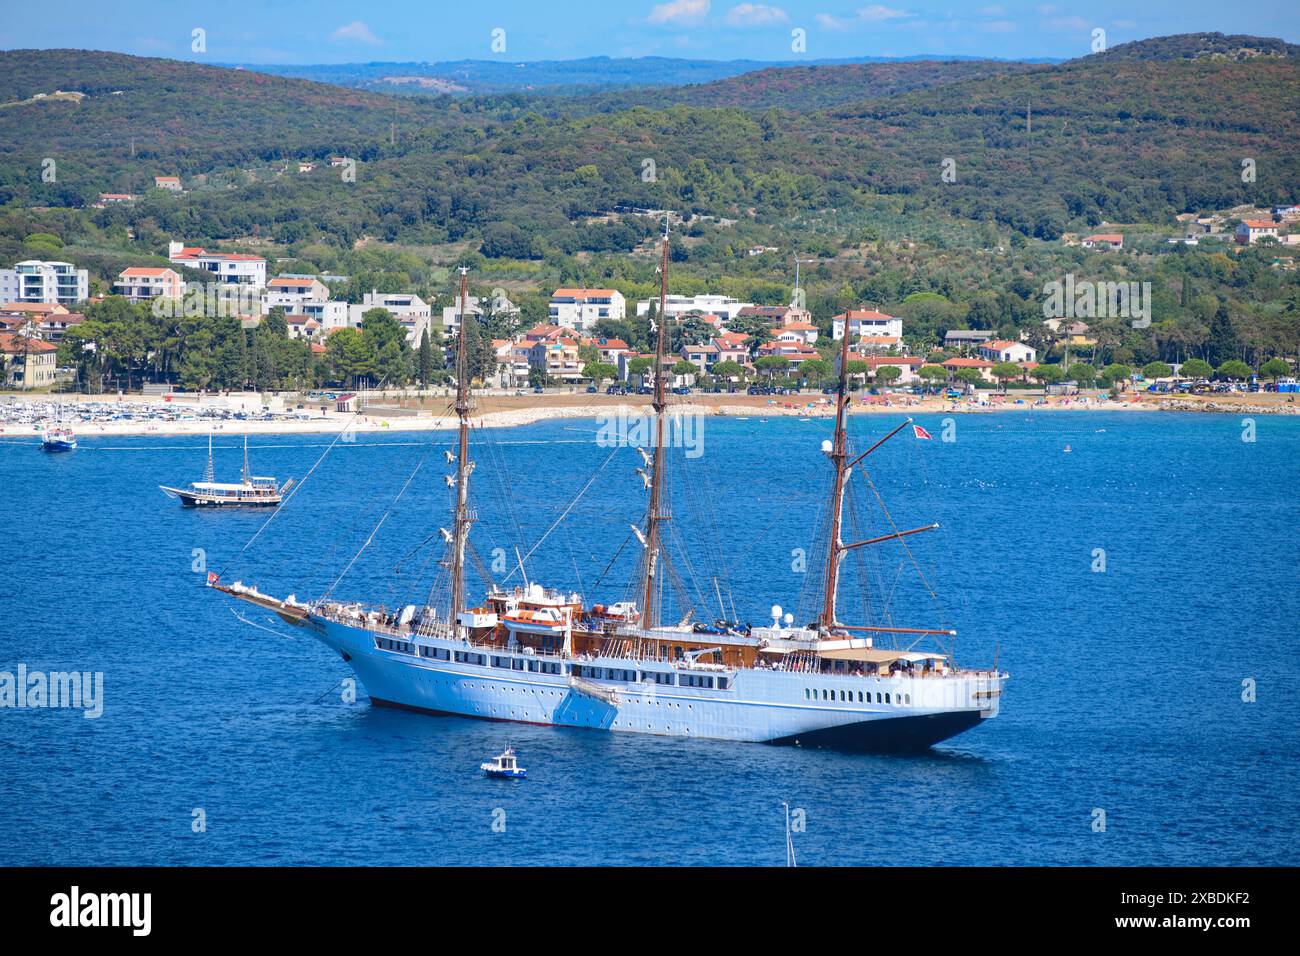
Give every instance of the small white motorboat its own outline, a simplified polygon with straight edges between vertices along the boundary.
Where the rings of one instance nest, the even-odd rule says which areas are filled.
[[[521,779],[526,778],[527,770],[518,766],[515,751],[509,746],[505,751],[491,761],[482,763],[480,768],[487,776],[498,778]]]

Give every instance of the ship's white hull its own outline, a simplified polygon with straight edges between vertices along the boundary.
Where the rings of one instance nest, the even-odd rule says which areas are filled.
[[[1004,676],[995,675],[929,676],[863,676],[754,669],[709,668],[614,657],[576,660],[477,646],[445,639],[403,637],[314,618],[320,639],[345,657],[375,704],[485,719],[657,735],[886,751],[924,748],[997,715]]]

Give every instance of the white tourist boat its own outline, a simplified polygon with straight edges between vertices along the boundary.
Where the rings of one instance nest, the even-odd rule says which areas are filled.
[[[178,498],[185,507],[278,507],[294,482],[291,478],[280,485],[274,477],[255,476],[250,473],[247,435],[244,439],[244,460],[240,482],[218,482],[214,480],[212,437],[210,433],[207,465],[204,480],[191,483],[186,487],[158,486],[169,497]]]

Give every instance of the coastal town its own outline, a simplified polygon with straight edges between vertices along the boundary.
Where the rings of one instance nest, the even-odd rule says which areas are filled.
[[[994,328],[946,328],[938,342],[910,332],[904,318],[870,302],[829,316],[814,316],[796,283],[785,305],[760,304],[717,293],[668,294],[663,318],[653,298],[631,302],[615,287],[557,287],[550,293],[545,316],[529,316],[501,287],[467,297],[464,310],[452,295],[422,297],[417,291],[365,291],[355,303],[336,294],[348,276],[281,272],[261,254],[213,249],[172,240],[165,251],[169,265],[129,266],[93,292],[89,271],[68,260],[25,260],[0,271],[0,388],[11,393],[5,424],[10,430],[60,405],[59,401],[14,412],[14,406],[38,395],[101,400],[85,419],[104,429],[175,426],[181,405],[194,407],[190,420],[232,414],[280,427],[321,428],[335,414],[355,415],[363,406],[376,406],[375,427],[436,427],[437,421],[391,421],[452,382],[450,354],[465,315],[472,317],[473,383],[512,424],[533,419],[522,408],[574,409],[570,395],[640,397],[649,393],[652,333],[661,317],[670,322],[672,391],[706,408],[818,414],[818,394],[833,378],[839,339],[849,336],[850,386],[864,393],[859,409],[904,405],[930,408],[1069,407],[1248,408],[1293,413],[1297,389],[1294,362],[1277,354],[1253,367],[1233,354],[1231,323],[1225,314],[1210,333],[1227,339],[1215,364],[1190,354],[1185,361],[1129,365],[1088,320],[1132,311],[1141,317],[1140,292],[1119,283],[1088,285],[1088,302],[1072,287],[1043,309],[1044,319],[1009,336]],[[244,336],[275,334],[297,355],[297,372],[272,382],[216,383],[183,370],[147,378],[106,374],[91,315],[115,301],[161,320],[236,321]],[[1186,234],[1169,239],[1170,244],[1293,245],[1300,243],[1300,205],[1240,212],[1236,225],[1223,216],[1184,217]],[[1098,233],[1073,239],[1083,249],[1124,256],[1123,233]],[[364,361],[368,327],[384,339],[390,361]],[[113,394],[136,410],[104,412],[104,396]],[[178,178],[158,176],[156,189],[179,191]],[[102,203],[129,202],[135,197],[105,194]]]

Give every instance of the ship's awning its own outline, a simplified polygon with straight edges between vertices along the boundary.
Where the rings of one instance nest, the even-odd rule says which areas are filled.
[[[938,653],[906,651],[867,647],[847,647],[819,650],[817,655],[823,659],[836,660],[846,660],[880,664],[888,664],[900,661],[908,663],[921,663],[925,661],[946,661],[946,655]]]

